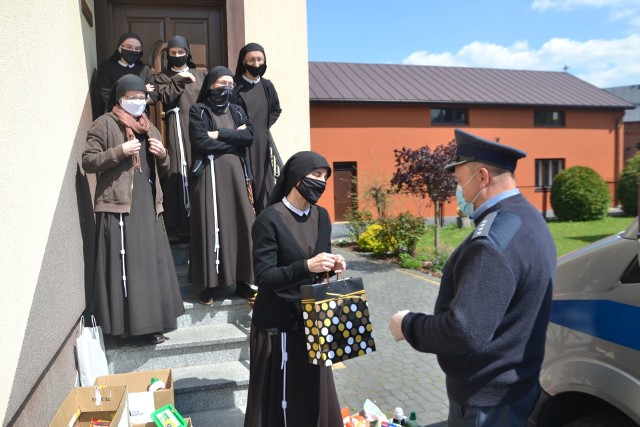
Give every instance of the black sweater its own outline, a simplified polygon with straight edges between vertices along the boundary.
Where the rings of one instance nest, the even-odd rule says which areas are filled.
[[[282,332],[287,332],[299,329],[302,324],[302,309],[300,301],[300,285],[311,284],[321,281],[315,273],[309,272],[305,262],[309,257],[298,244],[275,209],[275,205],[271,205],[258,215],[252,228],[254,272],[256,284],[259,288],[254,307],[252,322],[255,326],[261,329]],[[331,221],[326,210],[318,206],[311,206],[311,215],[319,215],[318,228],[318,237],[312,257],[322,252],[330,252]]]
[[[493,406],[511,402],[523,396],[537,382],[544,353],[545,337],[550,312],[552,289],[557,260],[554,241],[541,215],[520,193],[500,201],[476,220],[476,229],[453,253],[444,268],[440,288],[433,315],[410,313],[403,319],[402,330],[408,342],[417,350],[436,354],[441,367],[446,374],[448,395],[458,403],[479,406]]]

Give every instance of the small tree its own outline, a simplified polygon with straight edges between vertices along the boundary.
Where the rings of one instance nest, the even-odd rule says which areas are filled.
[[[632,216],[636,216],[638,212],[638,181],[640,177],[640,153],[636,153],[633,157],[628,160],[626,165],[621,174],[617,187],[616,194],[616,198],[620,203],[625,214]]]
[[[434,207],[435,229],[434,246],[437,253],[440,239],[440,227],[439,220],[442,206],[451,196],[455,194],[456,182],[454,175],[444,170],[445,165],[453,160],[455,153],[455,144],[452,140],[446,145],[439,145],[432,151],[427,145],[416,150],[404,147],[399,150],[394,150],[396,161],[396,171],[391,181],[392,185],[401,193],[416,195],[424,200],[428,197],[433,203]]]

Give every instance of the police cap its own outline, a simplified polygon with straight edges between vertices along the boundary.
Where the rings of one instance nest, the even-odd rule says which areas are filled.
[[[526,153],[518,149],[501,144],[471,134],[455,128],[456,151],[454,161],[445,166],[446,171],[453,172],[456,166],[473,161],[481,162],[493,165],[513,172],[516,168],[517,160],[526,156]]]

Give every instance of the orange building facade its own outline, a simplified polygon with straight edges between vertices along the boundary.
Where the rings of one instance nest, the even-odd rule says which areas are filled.
[[[563,112],[563,126],[539,127],[534,125],[534,113],[540,107],[508,106],[480,106],[455,104],[454,108],[465,108],[467,116],[466,125],[431,125],[431,108],[447,108],[439,104],[315,102],[311,101],[311,149],[325,156],[334,169],[334,174],[321,201],[332,217],[332,221],[345,221],[345,206],[350,205],[349,190],[356,190],[358,195],[358,208],[377,213],[370,192],[375,188],[391,190],[390,182],[395,170],[394,150],[404,147],[416,149],[427,145],[432,148],[452,141],[456,127],[485,138],[497,141],[526,151],[527,157],[519,161],[515,174],[520,192],[539,209],[552,210],[549,201],[544,201],[542,185],[550,171],[544,168],[553,165],[551,173],[574,166],[587,166],[598,172],[608,184],[613,197],[616,182],[623,166],[623,108],[577,108],[557,107],[552,110]],[[411,196],[389,193],[386,214],[393,216],[405,211],[425,217],[433,217],[433,207],[430,201]],[[456,204],[454,195],[444,207],[444,216],[455,216]],[[348,181],[357,176],[355,187]]]

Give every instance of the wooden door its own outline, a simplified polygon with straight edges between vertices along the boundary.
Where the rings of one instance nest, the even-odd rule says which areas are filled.
[[[335,221],[346,221],[349,209],[353,207],[357,209],[356,165],[356,162],[335,162],[333,168],[334,192],[334,217]]]
[[[167,2],[148,0],[96,0],[96,23],[97,48],[99,61],[106,59],[114,52],[119,36],[125,32],[134,32],[141,37],[144,50],[143,62],[153,68],[155,73],[160,71],[157,66],[159,57],[168,40],[175,35],[181,35],[189,40],[194,60],[198,68],[209,68],[216,65],[227,65],[226,28],[224,19],[225,1],[214,1],[190,0]],[[150,118],[162,132],[161,107],[150,105]]]

